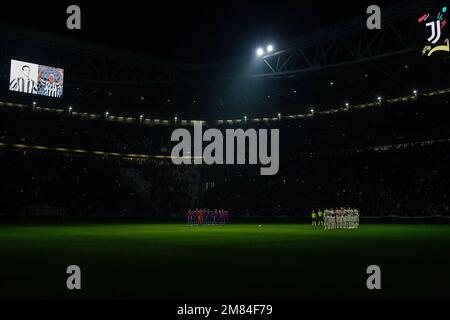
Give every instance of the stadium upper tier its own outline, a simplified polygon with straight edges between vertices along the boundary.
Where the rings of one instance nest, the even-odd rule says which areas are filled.
[[[450,137],[449,127],[446,119],[450,118],[448,105],[450,96],[449,89],[437,92],[409,96],[389,101],[379,101],[358,106],[352,106],[300,115],[285,116],[263,119],[255,119],[251,118],[217,122],[209,125],[224,130],[228,128],[280,128],[280,151],[281,155],[344,149],[360,148],[401,143],[445,139]],[[35,108],[2,103],[0,107],[0,142],[11,145],[16,144],[53,148],[95,151],[125,154],[156,155],[168,155],[174,144],[170,140],[173,129],[183,127],[193,131],[191,123],[182,120],[159,122],[136,118],[118,118],[111,115],[94,116],[78,114],[66,110]]]
[[[24,109],[31,108],[35,111],[52,113],[84,119],[96,120],[125,123],[154,126],[161,125],[184,126],[194,125],[195,122],[199,122],[205,126],[211,126],[227,124],[230,125],[238,125],[247,123],[278,122],[282,120],[286,120],[308,118],[317,115],[326,115],[353,110],[370,108],[402,102],[415,101],[421,96],[425,97],[444,96],[450,95],[450,88],[420,93],[415,89],[411,90],[409,95],[388,99],[384,99],[380,96],[373,101],[354,105],[347,102],[337,106],[324,107],[311,105],[308,111],[304,113],[294,114],[283,114],[279,113],[260,117],[253,117],[245,115],[241,118],[227,119],[219,119],[211,121],[207,121],[204,119],[185,119],[175,116],[172,118],[148,118],[141,114],[136,116],[130,115],[115,115],[108,111],[101,113],[95,113],[76,111],[71,105],[65,108],[41,106],[32,101],[28,104],[0,101],[0,107],[6,107]]]

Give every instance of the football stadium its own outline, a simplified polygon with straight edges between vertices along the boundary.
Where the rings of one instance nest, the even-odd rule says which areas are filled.
[[[291,2],[156,3],[150,13],[143,4],[72,4],[2,3],[0,26],[0,300],[42,300],[129,299],[163,301],[217,301],[399,300],[450,299],[450,57],[447,1],[385,1],[347,5]]]

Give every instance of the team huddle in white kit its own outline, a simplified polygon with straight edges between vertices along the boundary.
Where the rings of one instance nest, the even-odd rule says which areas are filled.
[[[338,229],[355,229],[359,227],[359,212],[357,209],[347,208],[339,208],[335,209],[326,209],[322,211],[318,210],[317,215],[313,210],[312,215],[312,224],[318,226],[322,226],[323,224],[325,230]]]

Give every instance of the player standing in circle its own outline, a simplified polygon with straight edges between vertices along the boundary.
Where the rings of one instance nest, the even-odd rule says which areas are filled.
[[[197,214],[198,210],[197,208],[193,210],[191,214],[191,224],[194,225],[197,223]]]
[[[356,209],[354,210],[355,214],[355,228],[359,228],[360,220],[360,214],[358,209]]]
[[[197,223],[199,226],[203,224],[203,213],[202,209],[199,209],[197,215]]]
[[[209,224],[210,216],[210,210],[205,208],[204,211],[204,224],[208,225]]]
[[[334,214],[334,229],[338,229],[339,227],[339,210],[340,209],[336,208],[333,210]]]
[[[324,219],[323,212],[320,208],[317,213],[317,218],[318,224],[319,226],[323,226],[324,224]]]
[[[356,218],[355,209],[351,209],[350,211],[351,217],[350,228],[353,229],[356,227]]]
[[[187,223],[188,225],[192,225],[192,219],[191,221],[192,217],[192,211],[190,208],[187,213]]]
[[[311,215],[312,221],[312,225],[315,226],[317,225],[317,216],[315,210],[313,210]]]
[[[342,228],[346,229],[347,227],[347,208],[342,208]]]
[[[324,230],[328,230],[329,228],[329,218],[330,214],[328,209],[325,209],[323,213],[324,225]]]

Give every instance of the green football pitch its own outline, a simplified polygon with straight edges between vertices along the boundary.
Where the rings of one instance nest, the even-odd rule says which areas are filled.
[[[191,227],[179,224],[80,224],[76,225],[0,225],[0,298],[77,299],[93,298],[182,299],[290,299],[364,298],[375,299],[450,298],[450,225],[362,225],[360,229],[325,231],[309,225],[295,224],[271,224],[259,226],[255,224]],[[66,287],[66,267],[77,264],[81,269],[82,291],[69,291]],[[381,290],[369,291],[366,286],[367,275],[366,270],[369,265],[378,265],[381,269]]]

